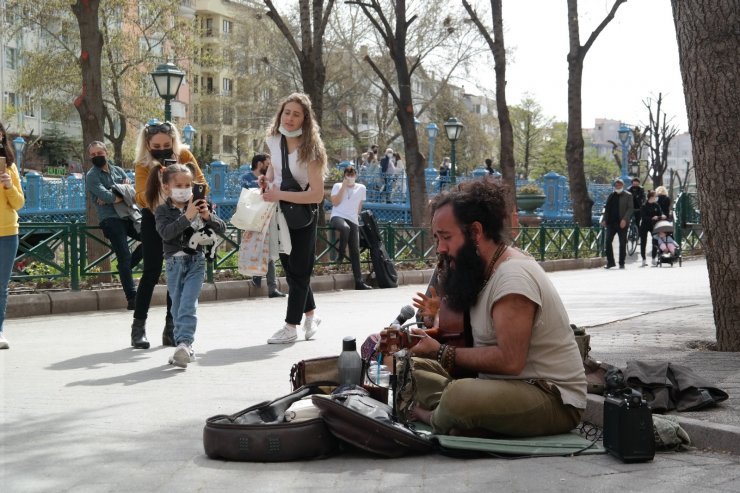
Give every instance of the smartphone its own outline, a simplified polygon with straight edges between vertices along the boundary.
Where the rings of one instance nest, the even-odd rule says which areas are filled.
[[[206,185],[204,184],[197,183],[193,184],[193,202],[197,201],[198,200],[205,199]]]
[[[6,172],[7,165],[6,162],[6,158],[4,157],[0,157],[0,174],[2,174]]]
[[[175,159],[164,159],[164,165],[165,167],[173,164],[177,164],[177,160]]]

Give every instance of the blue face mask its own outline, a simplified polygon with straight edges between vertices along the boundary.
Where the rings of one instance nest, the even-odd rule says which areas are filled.
[[[277,130],[283,135],[288,138],[292,138],[299,137],[302,135],[302,127],[294,131],[289,131],[283,127],[282,123]]]

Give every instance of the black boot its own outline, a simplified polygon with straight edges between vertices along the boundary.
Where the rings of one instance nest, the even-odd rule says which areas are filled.
[[[145,320],[134,319],[131,328],[131,346],[137,349],[148,349],[150,346],[150,344],[146,337],[145,328]]]
[[[174,324],[172,318],[166,318],[166,323],[162,335],[162,342],[163,346],[169,346],[174,347],[176,346],[175,342],[174,333]]]

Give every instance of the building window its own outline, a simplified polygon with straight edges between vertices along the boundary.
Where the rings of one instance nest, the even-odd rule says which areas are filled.
[[[228,136],[224,135],[223,138],[223,145],[222,152],[226,154],[233,154],[234,152],[234,139],[232,136]]]
[[[205,36],[209,37],[213,35],[213,19],[211,18],[206,18],[205,21]]]
[[[223,96],[230,96],[232,92],[232,88],[233,84],[231,79],[227,78],[223,78],[222,81]]]
[[[13,70],[16,68],[17,56],[17,50],[14,48],[5,46],[5,62],[6,68]]]
[[[366,125],[368,125],[369,120],[368,117],[368,113],[366,112],[362,112],[361,115],[361,124]]]
[[[212,94],[214,89],[213,84],[213,77],[208,77],[205,79],[206,85],[206,90],[208,94]]]
[[[198,93],[199,92],[199,88],[200,80],[199,76],[195,75],[194,77],[193,75],[193,85],[192,83],[194,93]]]
[[[7,109],[7,107],[11,107],[16,108],[17,104],[16,94],[11,92],[5,92],[4,95],[4,105]]]
[[[223,108],[223,124],[226,125],[233,125],[233,108],[229,105],[225,105]]]
[[[232,31],[232,21],[228,20],[223,20],[223,34],[226,35],[230,34]]]
[[[209,135],[206,136],[206,149],[210,149],[212,153],[217,151],[214,149],[213,148],[213,136],[209,134]]]

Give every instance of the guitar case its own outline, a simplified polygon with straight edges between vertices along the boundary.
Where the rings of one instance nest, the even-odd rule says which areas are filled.
[[[360,218],[362,222],[360,229],[361,238],[370,250],[371,261],[378,288],[396,288],[398,285],[398,275],[394,265],[386,250],[385,246],[382,241],[375,218],[371,211],[367,210],[363,210],[360,214]]]
[[[263,462],[291,461],[324,458],[332,455],[338,450],[339,442],[331,432],[319,414],[319,410],[306,397],[322,391],[316,386],[305,386],[277,399],[260,403],[230,415],[218,415],[208,418],[203,433],[203,442],[206,455],[211,459],[224,460]]]
[[[315,406],[320,409],[322,418],[333,435],[345,442],[372,453],[391,458],[412,454],[432,453],[434,445],[429,437],[412,431],[393,419],[391,407],[368,396],[367,392],[361,388],[355,388],[337,394],[327,395],[313,395],[311,398]]]

